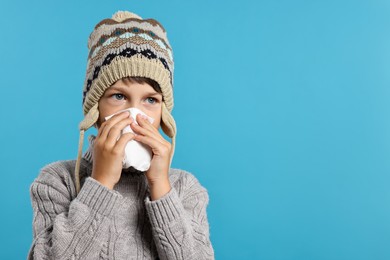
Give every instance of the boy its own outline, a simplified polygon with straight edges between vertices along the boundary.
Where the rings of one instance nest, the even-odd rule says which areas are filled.
[[[98,23],[89,38],[88,44],[89,52],[86,77],[83,94],[83,108],[85,117],[79,126],[80,136],[78,156],[76,161],[59,161],[46,166],[30,187],[31,197],[34,213],[33,228],[34,240],[29,253],[29,259],[214,259],[214,254],[209,237],[209,228],[206,213],[208,193],[190,173],[170,167],[175,145],[176,125],[171,113],[173,106],[173,63],[172,52],[164,29],[160,23],[152,19],[144,19],[132,13],[119,11],[113,15],[112,19],[105,19]],[[152,156],[149,169],[145,173],[134,168],[122,169],[122,163],[125,153],[125,145],[133,139],[151,148]],[[98,135],[90,138],[90,145],[87,152],[81,157],[84,132],[93,125],[98,128]],[[129,112],[119,112],[130,107],[137,108],[155,120],[151,124],[144,116],[137,114],[136,121],[131,118]],[[158,131],[160,125],[164,133],[172,139],[172,144],[164,139]],[[122,134],[122,130],[129,125],[134,132]],[[105,117],[115,114],[107,121]]]

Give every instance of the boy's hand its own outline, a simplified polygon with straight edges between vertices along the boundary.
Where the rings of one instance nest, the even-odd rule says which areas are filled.
[[[160,198],[170,191],[171,188],[168,176],[170,164],[170,159],[172,147],[171,143],[164,139],[156,128],[144,117],[138,113],[137,118],[138,125],[134,122],[130,125],[133,130],[136,134],[134,140],[138,141],[147,145],[151,147],[153,155],[150,167],[146,174],[149,185],[150,190],[151,200],[155,200]]]
[[[128,111],[117,114],[100,125],[97,136],[95,140],[93,156],[93,162],[92,177],[108,188],[113,189],[114,185],[119,181],[122,170],[122,163],[124,156],[125,147],[128,142],[134,139],[134,134],[130,133],[121,134],[121,132],[126,126],[131,124],[133,121]]]

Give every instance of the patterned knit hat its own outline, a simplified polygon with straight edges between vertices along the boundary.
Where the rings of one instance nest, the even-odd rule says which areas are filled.
[[[84,132],[96,123],[99,117],[98,107],[98,103],[107,88],[108,88],[121,78],[128,77],[144,77],[149,78],[157,82],[161,89],[163,98],[162,111],[161,126],[165,134],[172,139],[172,149],[171,160],[172,160],[175,146],[176,126],[175,122],[171,114],[173,107],[173,72],[174,66],[171,46],[168,41],[165,29],[159,22],[153,19],[143,19],[137,15],[126,11],[118,11],[113,15],[111,19],[104,19],[96,25],[88,40],[88,47],[89,51],[86,76],[83,93],[83,104],[84,120],[79,124],[80,133],[79,146],[75,172],[76,182],[76,191],[80,190],[79,172],[82,150],[84,136]]]

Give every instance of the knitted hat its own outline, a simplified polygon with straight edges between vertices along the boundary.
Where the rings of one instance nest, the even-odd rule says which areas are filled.
[[[98,107],[98,103],[107,88],[108,88],[121,78],[128,77],[144,77],[149,78],[157,82],[161,89],[163,98],[162,111],[161,126],[165,134],[172,139],[172,145],[171,162],[173,157],[175,147],[176,125],[171,113],[173,106],[173,72],[174,66],[171,46],[168,41],[165,29],[159,22],[153,19],[143,19],[137,15],[126,11],[118,11],[113,15],[111,19],[105,19],[98,23],[89,37],[88,44],[89,51],[86,76],[84,84],[83,97],[83,106],[84,118],[79,126],[80,132],[78,154],[75,171],[76,187],[77,193],[80,189],[79,171],[84,137],[84,132],[96,123],[99,117]]]

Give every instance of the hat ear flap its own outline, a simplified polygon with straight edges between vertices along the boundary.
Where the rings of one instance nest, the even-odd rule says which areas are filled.
[[[91,107],[91,108],[85,116],[83,120],[80,122],[79,127],[80,130],[86,130],[88,129],[96,123],[99,117],[98,104],[97,102],[95,105]]]

